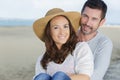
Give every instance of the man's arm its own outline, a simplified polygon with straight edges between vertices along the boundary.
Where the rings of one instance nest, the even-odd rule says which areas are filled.
[[[109,40],[107,40],[103,42],[98,44],[99,46],[99,48],[98,48],[94,57],[94,70],[93,74],[91,78],[91,80],[102,80],[109,66],[111,57],[112,50],[113,46],[111,41]]]

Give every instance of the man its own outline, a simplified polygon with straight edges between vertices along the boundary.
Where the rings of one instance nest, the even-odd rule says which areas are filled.
[[[105,3],[101,0],[87,0],[83,7],[81,12],[81,16],[80,23],[81,27],[78,32],[78,38],[80,42],[84,41],[88,43],[92,51],[94,58],[94,72],[91,78],[91,80],[103,80],[103,78],[109,66],[110,62],[111,55],[112,51],[112,47],[113,47],[111,40],[107,37],[98,31],[98,28],[103,25],[103,24],[105,21],[105,17],[107,9],[107,7]]]

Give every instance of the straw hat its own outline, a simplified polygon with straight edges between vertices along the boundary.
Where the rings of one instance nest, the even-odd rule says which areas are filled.
[[[73,27],[74,27],[75,31],[77,31],[79,27],[80,13],[78,12],[73,11],[69,12],[64,12],[64,10],[58,8],[54,8],[50,10],[46,13],[45,17],[39,19],[35,21],[33,25],[33,29],[38,38],[42,40],[43,41],[44,41],[43,37],[44,35],[44,31],[46,26],[49,21],[50,20],[54,17],[58,15],[63,15],[67,17],[70,21],[71,22]]]

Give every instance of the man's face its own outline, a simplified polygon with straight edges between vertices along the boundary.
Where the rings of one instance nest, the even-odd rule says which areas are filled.
[[[99,27],[100,26],[104,23],[103,22],[101,19],[101,14],[102,14],[101,10],[89,8],[90,7],[85,7],[85,8],[81,15],[82,15],[81,18],[80,22],[81,28],[82,33],[86,35],[89,34],[96,32],[96,31]]]

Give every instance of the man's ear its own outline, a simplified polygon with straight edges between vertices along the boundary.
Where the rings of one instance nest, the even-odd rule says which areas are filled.
[[[106,19],[105,18],[100,21],[100,26],[101,26],[105,23]]]

